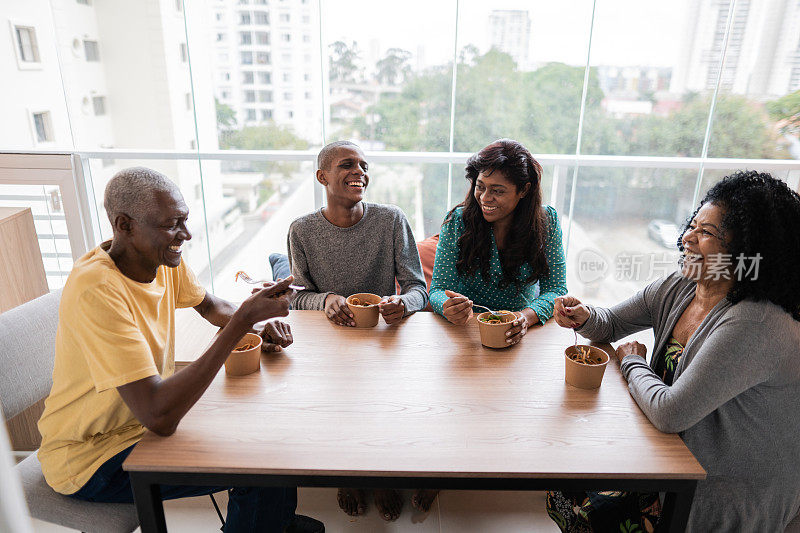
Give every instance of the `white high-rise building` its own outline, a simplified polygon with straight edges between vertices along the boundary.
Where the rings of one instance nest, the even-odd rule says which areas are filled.
[[[488,29],[490,36],[490,46],[508,54],[513,58],[519,70],[527,70],[529,66],[529,49],[530,43],[531,21],[527,10],[494,10],[490,13]]]
[[[218,150],[211,68],[202,60],[210,55],[209,32],[201,16],[192,17],[191,42],[187,42],[182,0],[28,0],[24,2],[5,2],[0,18],[0,24],[8,29],[0,50],[0,113],[4,124],[0,131],[0,148],[89,151],[106,148],[124,148],[138,150],[192,150],[200,147],[204,150]],[[237,205],[234,199],[223,197],[219,162],[203,162],[203,186],[196,160],[168,159],[142,163],[157,169],[179,184],[190,210],[200,221],[205,207],[212,242],[224,242],[234,228],[226,227],[222,218]],[[89,160],[95,193],[100,197],[105,184],[116,171],[138,162],[109,159]],[[197,232],[187,249],[189,260],[200,267],[208,261],[203,232]],[[191,9],[208,11],[204,0],[192,0]],[[110,235],[104,214],[99,218],[105,235]],[[189,50],[192,54],[194,83],[189,75]],[[203,193],[213,201],[204,207]]]
[[[313,143],[321,143],[321,80],[319,57],[319,0],[270,1],[266,0],[212,0],[212,36],[214,53],[211,59],[214,71],[215,94],[218,100],[234,109],[236,113],[238,126],[252,126],[273,121],[278,124],[291,126],[295,133]]]
[[[736,0],[720,83],[721,90],[761,98],[774,98],[800,89],[800,2],[787,0]],[[677,93],[690,91],[701,92],[713,90],[720,72],[719,67],[731,0],[700,0],[688,3],[684,36],[678,62],[673,72],[671,91]]]

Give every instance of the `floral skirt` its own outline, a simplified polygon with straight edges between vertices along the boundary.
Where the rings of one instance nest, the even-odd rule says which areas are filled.
[[[653,533],[661,513],[661,506],[658,493],[647,493],[612,491],[596,492],[548,492],[546,498],[547,513],[564,533],[612,532],[617,533]]]

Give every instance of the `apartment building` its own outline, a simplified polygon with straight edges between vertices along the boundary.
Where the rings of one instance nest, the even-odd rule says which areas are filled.
[[[719,89],[756,98],[770,99],[800,89],[800,2],[785,0],[737,0],[734,6]],[[716,85],[730,8],[732,0],[703,0],[688,3],[684,36],[679,60],[674,71],[671,91],[677,93],[691,91],[700,92],[712,90]]]
[[[516,63],[518,68],[522,70],[529,70],[529,54],[531,27],[531,21],[527,10],[494,10],[490,13],[488,26],[490,47],[495,48],[510,55]]]
[[[319,98],[322,82],[320,63],[319,0],[284,1],[280,0],[211,0],[213,53],[211,58],[214,74],[214,92],[217,100],[235,109],[238,127],[251,126],[272,122],[290,126],[297,134],[313,143],[321,143],[320,128],[322,105]]]
[[[210,65],[198,59],[194,66],[194,93],[189,68],[190,50],[199,58],[208,57],[208,31],[200,15],[192,17],[191,43],[187,38],[182,0],[142,0],[134,3],[121,0],[34,0],[5,3],[0,22],[6,29],[6,46],[0,47],[0,69],[5,83],[0,84],[0,116],[4,117],[4,128],[0,129],[0,145],[4,149],[68,150],[93,151],[114,148],[171,151],[218,149]],[[223,222],[227,213],[236,207],[235,199],[224,197],[219,162],[204,162],[202,187],[197,161],[173,159],[145,162],[177,182],[192,212],[200,216],[206,207],[211,242],[222,242],[238,229]],[[40,237],[43,252],[57,255],[48,267],[53,283],[58,271],[63,279],[71,267],[69,247],[48,244],[61,232],[49,222],[58,210],[57,192],[0,185],[0,203],[15,203],[22,194],[41,217]],[[110,236],[110,227],[102,210],[102,193],[106,182],[119,169],[142,163],[134,159],[124,160],[98,157],[91,160],[90,167],[103,238]],[[201,234],[187,249],[188,258],[196,264],[208,263],[205,236]],[[191,8],[202,14],[204,1],[193,2]],[[215,199],[204,207],[203,196]]]

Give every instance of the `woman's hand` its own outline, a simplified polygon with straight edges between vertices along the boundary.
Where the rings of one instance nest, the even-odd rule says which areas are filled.
[[[638,342],[634,341],[621,344],[616,350],[615,352],[618,362],[620,362],[628,355],[637,355],[645,359],[647,352],[646,346]]]
[[[349,308],[344,297],[336,294],[329,294],[326,298],[324,306],[324,311],[328,319],[338,325],[353,327],[356,325],[352,313]]]
[[[472,306],[473,302],[465,296],[450,290],[445,290],[445,294],[448,298],[443,305],[443,316],[450,322],[457,325],[462,325],[466,324],[472,315]]]
[[[577,298],[567,295],[568,296],[559,297],[555,299],[554,317],[558,325],[562,327],[573,329],[581,327],[589,317],[590,313],[587,307],[580,302]]]
[[[259,335],[263,340],[262,347],[262,351],[269,352],[278,352],[293,343],[293,339],[290,327],[288,323],[278,320],[274,320],[266,323]]]
[[[402,300],[398,296],[394,295],[382,298],[378,305],[380,313],[387,324],[392,324],[398,322],[403,318],[405,311],[405,306]]]

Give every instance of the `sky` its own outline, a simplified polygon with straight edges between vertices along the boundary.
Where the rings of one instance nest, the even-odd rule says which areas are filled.
[[[363,57],[376,56],[391,47],[401,47],[421,57],[421,67],[442,64],[453,58],[456,0],[406,0],[402,2],[351,0],[322,0],[323,36],[326,42],[341,40],[358,42]],[[672,2],[645,0],[597,0],[591,60],[593,65],[638,66],[674,66],[677,61],[688,0],[676,0]],[[469,43],[477,45],[481,52],[488,50],[489,38],[487,23],[491,11],[495,9],[528,10],[531,21],[531,37],[530,58],[533,62],[559,61],[574,65],[585,65],[593,5],[592,0],[492,0],[459,0],[458,49]]]

